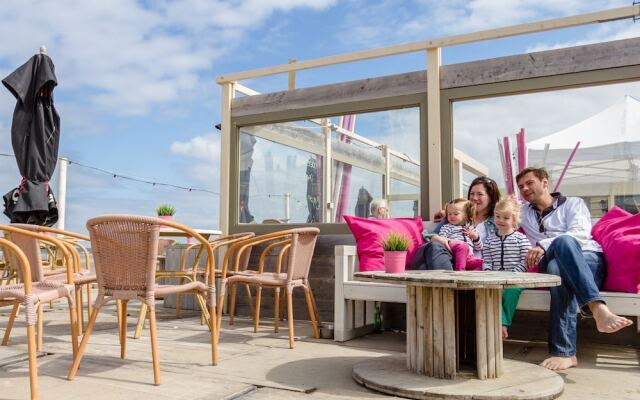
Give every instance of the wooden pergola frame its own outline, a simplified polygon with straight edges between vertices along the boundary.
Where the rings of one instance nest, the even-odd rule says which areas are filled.
[[[222,121],[220,227],[223,232],[242,230],[235,227],[237,219],[230,202],[237,198],[237,189],[231,185],[238,158],[229,155],[237,154],[237,133],[240,126],[253,124],[317,118],[324,116],[419,105],[427,113],[421,112],[421,136],[427,141],[421,141],[422,179],[422,195],[421,215],[428,215],[442,204],[442,200],[450,196],[453,173],[452,102],[461,100],[601,84],[640,79],[640,39],[633,39],[445,66],[441,66],[441,48],[451,46],[551,30],[636,17],[640,16],[640,4],[615,9],[423,41],[297,62],[220,76],[216,80],[222,87],[221,116]],[[302,89],[293,89],[296,71],[426,50],[428,71],[383,77],[360,81]],[[236,81],[289,72],[289,91],[234,99]],[[328,92],[340,88],[342,94],[350,84],[353,88],[351,95],[329,102]],[[320,228],[327,232],[341,232],[344,228],[336,228],[324,223]],[[252,225],[252,230],[259,232],[261,227]],[[265,231],[274,229],[266,226]]]

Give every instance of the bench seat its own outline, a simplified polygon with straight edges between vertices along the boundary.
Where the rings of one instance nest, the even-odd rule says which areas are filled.
[[[355,246],[335,245],[335,293],[334,316],[334,340],[342,342],[372,331],[376,302],[385,302],[406,303],[406,287],[402,285],[355,281],[352,274],[358,270],[358,258]],[[636,329],[640,334],[640,294],[612,292],[601,292],[610,309],[615,313],[620,315],[636,317]],[[522,292],[517,309],[531,311],[549,311],[550,293],[546,290],[533,290],[527,289]]]

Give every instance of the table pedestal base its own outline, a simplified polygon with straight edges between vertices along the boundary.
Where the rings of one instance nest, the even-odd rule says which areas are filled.
[[[554,399],[562,393],[564,384],[563,379],[556,373],[534,364],[507,359],[503,360],[503,374],[500,378],[481,380],[474,378],[465,378],[459,375],[457,379],[452,380],[433,378],[408,371],[406,357],[402,354],[371,359],[356,364],[353,369],[353,377],[356,382],[368,388],[391,395],[415,399],[473,399],[478,398],[487,399]]]

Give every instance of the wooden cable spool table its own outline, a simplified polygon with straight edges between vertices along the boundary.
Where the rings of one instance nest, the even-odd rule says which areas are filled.
[[[407,285],[407,333],[406,366],[401,369],[397,356],[386,357],[386,361],[373,359],[356,365],[353,372],[354,379],[364,385],[383,392],[406,397],[422,399],[446,396],[465,398],[479,390],[490,398],[511,398],[517,392],[525,391],[528,398],[553,398],[562,392],[563,380],[555,373],[533,364],[509,360],[507,369],[503,360],[501,325],[501,300],[502,288],[542,288],[560,285],[560,277],[552,275],[534,273],[465,271],[461,272],[435,270],[431,271],[407,271],[396,274],[380,272],[361,272],[353,274],[356,280]],[[546,385],[527,385],[534,378],[550,380]],[[430,378],[422,385],[416,385],[421,379]],[[461,386],[460,379],[468,383]],[[452,381],[450,386],[446,385],[447,380]],[[513,363],[522,364],[514,368]],[[515,368],[519,376],[512,373]],[[505,381],[513,382],[505,386]],[[398,375],[408,379],[399,379]]]

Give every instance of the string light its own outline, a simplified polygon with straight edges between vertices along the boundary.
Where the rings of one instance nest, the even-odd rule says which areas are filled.
[[[211,193],[209,194],[219,195],[220,193],[205,189],[199,188],[195,188],[178,185],[162,182],[157,182],[145,179],[133,177],[121,174],[116,172],[110,171],[97,167],[80,163],[76,161],[66,159],[69,165],[74,164],[79,166],[85,168],[100,172],[108,175],[112,175],[115,180],[117,178],[147,184],[154,186],[162,186],[169,187],[177,189],[186,190],[190,192],[195,191],[200,192]],[[14,154],[0,153],[0,156],[9,157],[15,157]]]

